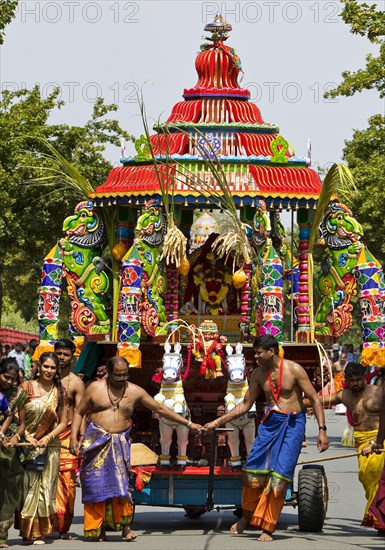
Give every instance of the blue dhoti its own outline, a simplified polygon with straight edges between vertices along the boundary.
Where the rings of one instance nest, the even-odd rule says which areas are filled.
[[[243,495],[242,506],[244,516],[250,519],[250,524],[271,533],[275,530],[285,499],[287,487],[292,481],[296,464],[300,453],[305,432],[306,418],[305,410],[298,413],[287,413],[271,408],[266,408],[266,413],[259,426],[258,433],[243,469]]]

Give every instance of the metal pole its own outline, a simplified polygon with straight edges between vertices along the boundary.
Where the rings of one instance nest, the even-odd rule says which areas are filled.
[[[217,428],[212,430],[211,434],[210,453],[210,457],[208,486],[207,499],[206,505],[207,511],[213,510],[214,506],[213,498],[214,480],[214,476],[216,457],[216,452],[217,448],[216,443],[216,432],[222,432],[233,431],[232,428]]]

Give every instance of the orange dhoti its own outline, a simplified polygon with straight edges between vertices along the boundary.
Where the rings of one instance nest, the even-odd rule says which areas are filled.
[[[259,478],[254,478],[255,486],[243,486],[242,505],[243,513],[244,517],[248,518],[250,525],[261,529],[270,533],[274,532],[284,504],[288,485],[288,481],[271,477],[267,475]]]
[[[124,525],[130,525],[133,518],[133,505],[127,497],[116,497],[103,502],[84,504],[84,533],[85,537],[94,538],[99,538],[103,529],[108,528],[117,531],[122,530]]]
[[[73,519],[76,494],[76,471],[79,465],[79,459],[68,451],[71,428],[70,424],[60,436],[61,444],[68,448],[61,448],[60,453],[60,466],[56,497],[56,511],[54,523],[54,530],[62,534],[67,533],[69,530]]]
[[[266,412],[258,428],[258,434],[243,469],[243,495],[242,502],[243,516],[248,519],[251,525],[270,533],[275,531],[285,500],[287,489],[292,482],[295,467],[300,453],[305,432],[306,414],[304,410],[297,413],[286,413],[282,411],[267,407]]]

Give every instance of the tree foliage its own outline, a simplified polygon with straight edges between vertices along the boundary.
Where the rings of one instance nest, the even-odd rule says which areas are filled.
[[[4,34],[5,36],[4,30],[7,25],[11,22],[15,14],[18,4],[18,0],[1,0],[0,7],[0,45],[4,44]]]
[[[344,158],[353,174],[358,190],[353,206],[354,214],[363,226],[364,230],[364,241],[381,262],[385,262],[385,228],[383,221],[385,198],[385,118],[383,114],[374,114],[368,121],[369,127],[363,130],[355,130],[350,141],[345,141]],[[355,72],[346,71],[342,73],[343,79],[340,85],[326,95],[330,96],[351,96],[358,92],[366,90],[377,90],[380,99],[385,97],[385,12],[380,10],[376,4],[369,5],[355,0],[342,0],[344,7],[341,16],[345,23],[351,27],[351,33],[367,38],[372,44],[378,45],[378,56],[370,54],[366,56],[366,67]]]
[[[385,259],[385,233],[384,216],[385,194],[385,117],[379,114],[369,118],[369,128],[362,130],[355,130],[352,141],[347,141],[344,150],[344,157],[351,169],[359,191],[359,195],[353,209],[356,216],[364,228],[364,240],[368,247],[384,265]]]
[[[351,96],[358,92],[374,89],[378,91],[381,98],[385,96],[385,13],[379,10],[375,3],[369,6],[365,3],[361,3],[356,0],[342,0],[344,7],[341,16],[344,22],[351,27],[351,32],[367,38],[372,44],[376,44],[379,48],[379,52],[377,56],[369,53],[366,57],[366,65],[364,69],[360,69],[354,72],[346,71],[342,72],[343,82],[333,90],[324,95],[326,97]]]
[[[9,296],[16,309],[20,309],[26,321],[36,315],[37,294],[43,257],[62,235],[62,224],[65,217],[70,214],[82,196],[60,187],[60,181],[53,180],[49,186],[30,182],[55,170],[54,162],[44,149],[40,138],[48,139],[61,154],[74,164],[85,177],[96,187],[104,182],[112,166],[103,156],[106,144],[119,145],[120,137],[126,135],[117,122],[106,117],[117,109],[117,105],[105,105],[101,97],[96,101],[90,120],[83,126],[55,125],[48,122],[53,111],[61,108],[63,103],[58,100],[59,90],[55,91],[47,97],[43,97],[38,86],[30,90],[23,90],[15,92],[4,91],[0,101],[0,248],[4,253],[2,258],[3,270],[3,293]]]

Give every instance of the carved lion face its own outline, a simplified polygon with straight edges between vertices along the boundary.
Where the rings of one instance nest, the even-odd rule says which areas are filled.
[[[320,225],[321,234],[329,248],[344,248],[359,240],[363,237],[363,231],[362,227],[352,215],[352,213],[346,205],[332,201],[328,206],[323,220]]]

